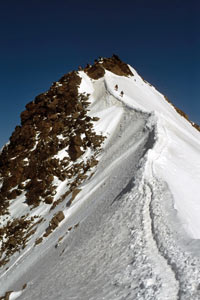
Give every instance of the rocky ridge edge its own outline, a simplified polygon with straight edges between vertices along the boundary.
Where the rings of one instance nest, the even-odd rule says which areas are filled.
[[[26,110],[21,113],[21,125],[16,127],[10,138],[10,142],[4,146],[0,156],[0,218],[6,224],[0,227],[0,267],[6,264],[14,253],[25,248],[31,236],[36,232],[38,223],[42,222],[43,218],[33,213],[41,204],[50,205],[50,211],[55,209],[56,206],[67,198],[66,206],[69,207],[74,199],[80,191],[79,187],[88,177],[92,170],[98,163],[98,155],[105,137],[101,135],[96,135],[92,125],[100,119],[96,117],[91,118],[88,114],[90,102],[88,101],[90,95],[85,93],[79,93],[78,89],[81,83],[81,78],[76,70],[65,75],[58,81],[53,83],[48,91],[39,95],[32,101],[26,105]],[[92,79],[96,80],[104,75],[106,69],[118,75],[125,76],[133,75],[128,66],[120,60],[118,56],[114,55],[110,58],[96,60],[93,66],[88,65],[82,70]],[[24,204],[29,206],[32,211],[32,218],[28,214],[13,219],[10,215],[9,208],[10,202],[17,201],[24,195],[25,202]],[[64,218],[63,211],[58,211],[52,218],[42,237],[35,241],[35,245],[39,244],[44,238],[51,234]],[[55,200],[57,191],[58,182],[66,182],[66,188],[64,193],[60,197]],[[67,152],[61,160],[57,156],[60,151]],[[89,148],[91,155],[85,158],[82,158]]]

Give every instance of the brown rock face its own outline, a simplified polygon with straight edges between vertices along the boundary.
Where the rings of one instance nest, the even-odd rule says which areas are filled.
[[[56,215],[57,220],[60,222],[65,218],[64,213],[61,211],[59,211]]]
[[[96,65],[89,67],[86,71],[88,76],[91,77],[91,78],[96,80],[104,76],[105,72],[104,68],[99,64],[96,64]]]
[[[105,72],[104,68],[105,69],[114,73],[117,75],[122,76],[133,76],[133,74],[129,68],[128,65],[123,62],[122,62],[118,56],[114,54],[111,58],[104,58],[98,61],[97,60],[93,66],[87,65],[85,69],[84,70],[90,78],[95,79],[95,80],[100,78],[104,76]]]
[[[75,144],[70,144],[68,152],[70,157],[72,161],[74,161],[80,157],[84,152],[82,151],[81,150],[80,146],[74,145]]]
[[[0,228],[0,240],[2,241],[0,251],[3,255],[4,252],[5,256],[4,259],[0,259],[0,267],[4,265],[9,259],[10,256],[17,251],[19,251],[25,247],[27,240],[29,236],[34,233],[32,230],[32,233],[27,229],[30,228],[30,227],[32,223],[33,219],[28,219],[24,216],[18,219],[14,219],[13,221],[8,221],[7,224]]]
[[[51,205],[49,210],[54,210],[59,203],[66,200],[68,207],[80,191],[79,185],[90,176],[87,172],[98,164],[97,156],[100,150],[105,137],[97,135],[93,129],[93,123],[100,119],[96,117],[91,118],[88,114],[90,103],[88,100],[90,95],[85,93],[77,93],[81,82],[81,78],[78,72],[74,71],[65,75],[58,81],[53,83],[49,90],[35,97],[35,99],[26,105],[26,109],[21,114],[21,124],[16,127],[10,138],[10,143],[5,145],[0,155],[0,216],[9,214],[8,208],[11,200],[18,201],[21,194],[25,197],[25,204],[30,206],[33,210],[42,203],[46,205]],[[10,257],[14,253],[23,249],[30,238],[36,231],[37,222],[27,216],[22,217],[9,222],[4,226],[0,226],[0,239],[3,241],[0,246],[0,267],[6,264]],[[121,61],[115,54],[110,58],[97,61],[93,66],[88,66],[83,70],[94,80],[103,77],[106,69],[118,75],[128,76],[132,74],[128,66]],[[43,237],[48,236],[59,224],[64,218],[64,212],[60,211],[54,215]],[[57,191],[56,183],[64,180],[66,189],[59,199],[55,198]],[[88,149],[89,147],[93,156],[83,160],[82,156]],[[57,155],[61,151],[65,154],[63,159],[59,159]],[[34,242],[38,244],[43,240],[40,238]]]
[[[9,204],[9,200],[17,198],[21,193],[25,192],[27,205],[38,206],[42,201],[50,205],[53,201],[53,197],[56,186],[52,186],[54,177],[58,177],[62,181],[68,178],[72,178],[77,173],[72,168],[67,171],[67,163],[65,159],[61,161],[54,159],[53,156],[63,149],[67,147],[66,154],[74,162],[81,156],[88,147],[96,147],[96,142],[93,144],[89,141],[89,136],[94,136],[92,119],[87,116],[88,107],[90,103],[87,101],[89,95],[78,94],[78,89],[81,79],[76,71],[65,75],[57,82],[53,83],[50,89],[46,92],[37,96],[34,100],[26,105],[26,109],[21,115],[21,125],[16,127],[10,139],[10,144],[5,146],[0,156],[0,177],[4,179],[0,193],[0,214],[6,213],[6,209]],[[88,132],[88,138],[82,140],[80,136],[86,131]],[[100,146],[103,140],[103,138],[98,141]],[[57,138],[60,134],[64,137],[61,139]]]
[[[52,228],[54,230],[65,217],[63,212],[61,211],[59,211],[52,219],[50,224],[50,228]]]
[[[189,122],[190,122],[191,125],[199,131],[200,131],[200,127],[199,125],[194,123],[195,122],[190,121],[188,115],[180,109],[173,104],[166,96],[164,96],[166,101],[172,105],[175,109],[177,112],[178,113],[183,117]]]
[[[82,146],[83,143],[81,138],[80,135],[75,135],[77,136],[72,137],[72,142],[73,144],[78,146]]]

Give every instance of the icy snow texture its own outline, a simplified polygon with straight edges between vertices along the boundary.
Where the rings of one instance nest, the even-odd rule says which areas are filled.
[[[76,198],[72,207],[67,210],[63,202],[57,209],[64,209],[66,218],[59,228],[41,244],[34,248],[30,246],[18,257],[9,270],[2,272],[0,276],[1,283],[0,290],[1,295],[8,290],[18,291],[27,282],[27,287],[19,298],[23,300],[39,299],[96,300],[149,299],[153,300],[200,299],[200,262],[198,254],[199,243],[200,231],[200,220],[199,216],[200,202],[198,191],[200,180],[200,164],[199,157],[200,149],[199,132],[195,129],[168,104],[163,96],[139,77],[135,70],[131,68],[134,76],[129,78],[115,75],[107,71],[104,77],[98,80],[92,80],[83,71],[78,72],[82,79],[79,92],[90,93],[90,115],[100,117],[99,121],[94,123],[95,131],[107,136],[96,172],[91,179],[81,186],[82,190]],[[78,223],[78,227],[69,232],[68,228]],[[64,237],[61,242],[57,242],[60,236]],[[124,95],[119,95],[123,89]],[[117,83],[118,91],[114,88]]]

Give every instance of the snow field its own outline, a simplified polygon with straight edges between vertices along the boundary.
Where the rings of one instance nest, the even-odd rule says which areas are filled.
[[[99,163],[93,176],[80,187],[82,189],[69,209],[62,202],[56,210],[64,210],[65,219],[52,235],[36,248],[30,246],[16,261],[11,268],[1,275],[0,294],[4,293],[11,288],[16,291],[21,289],[24,283],[29,284],[18,299],[23,300],[33,299],[102,300],[177,300],[200,299],[200,262],[198,254],[199,245],[198,241],[194,242],[193,238],[199,238],[200,234],[199,214],[200,206],[198,191],[200,176],[199,152],[200,148],[199,133],[167,103],[163,96],[139,77],[135,70],[131,68],[134,77],[121,77],[107,71],[103,79],[92,80],[83,71],[78,74],[83,78],[78,92],[91,94],[89,100],[91,102],[89,116],[99,116],[100,120],[94,123],[94,131],[107,137],[98,158]],[[45,225],[41,224],[38,235],[43,231]],[[39,213],[45,215],[45,209]],[[124,95],[119,95],[123,89]],[[114,88],[117,83],[118,91]],[[75,228],[75,223],[80,225]],[[72,227],[72,231],[67,230]]]

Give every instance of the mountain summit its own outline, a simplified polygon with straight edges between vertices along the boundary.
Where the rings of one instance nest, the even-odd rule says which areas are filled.
[[[199,256],[200,220],[199,216],[200,210],[199,190],[200,178],[200,127],[189,120],[186,114],[174,106],[150,84],[140,77],[134,69],[120,60],[116,54],[109,58],[99,58],[94,64],[66,74],[58,81],[54,82],[48,91],[39,95],[31,102],[26,105],[26,110],[21,113],[21,125],[16,127],[9,141],[1,150],[0,157],[0,293],[0,299],[72,299],[83,300],[94,299],[98,300],[133,299],[200,299],[200,260]]]

